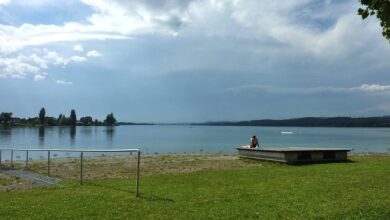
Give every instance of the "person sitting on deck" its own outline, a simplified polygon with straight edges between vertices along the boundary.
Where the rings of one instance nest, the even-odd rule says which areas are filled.
[[[251,139],[251,141],[250,148],[254,148],[259,147],[259,142],[255,135],[253,135]]]

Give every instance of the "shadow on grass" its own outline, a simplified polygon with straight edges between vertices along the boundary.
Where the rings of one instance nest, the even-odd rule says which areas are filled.
[[[139,198],[144,199],[149,201],[153,201],[168,202],[174,202],[174,200],[172,199],[162,197],[154,195],[150,195],[140,194]]]
[[[245,163],[252,164],[256,164],[258,163],[263,165],[264,166],[273,166],[286,165],[286,163],[280,162],[279,161],[265,160],[254,158],[240,157],[239,160]]]
[[[328,164],[353,163],[357,163],[357,161],[351,160],[350,159],[339,161],[299,161],[287,163],[278,161],[266,160],[259,159],[255,158],[240,158],[240,160],[241,160],[248,163],[261,163],[266,166],[269,165],[273,166],[282,165],[303,166],[313,165],[320,164]]]
[[[289,165],[298,166],[304,166],[320,164],[340,164],[345,163],[343,164],[357,163],[357,161],[352,161],[354,160],[346,159],[348,160],[338,161],[313,161],[315,162],[310,161],[304,162],[306,161],[300,162],[290,163],[286,163]]]

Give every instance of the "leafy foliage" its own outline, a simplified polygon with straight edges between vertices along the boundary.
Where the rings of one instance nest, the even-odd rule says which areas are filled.
[[[60,114],[57,120],[57,125],[61,126],[65,126],[69,124],[69,120],[65,115],[61,114]]]
[[[70,119],[70,125],[72,126],[76,126],[77,122],[77,118],[76,113],[74,109],[71,110]]]
[[[111,114],[108,114],[104,122],[105,124],[111,126],[115,124],[116,122],[116,120],[113,114],[114,113],[109,113]]]
[[[363,18],[361,19],[365,19],[369,16],[373,16],[374,15],[380,20],[380,24],[383,30],[382,35],[389,40],[390,40],[390,0],[360,0],[361,4],[366,7],[364,8],[359,8],[358,10],[358,14]]]
[[[57,119],[53,117],[46,117],[45,121],[47,125],[52,126],[58,125],[57,124]]]
[[[84,116],[86,117],[82,117],[81,116],[80,121],[82,124],[83,125],[87,125],[85,126],[92,125],[93,125],[94,122],[92,117],[90,116]]]
[[[12,120],[12,112],[2,112],[0,115],[0,123],[7,124]]]
[[[45,108],[41,108],[40,112],[39,113],[39,118],[40,124],[44,125],[45,123]]]
[[[104,123],[98,120],[99,119],[94,119],[90,116],[81,117],[79,124],[77,120],[76,112],[73,108],[71,111],[70,117],[67,117],[63,114],[59,114],[58,118],[46,116],[45,108],[41,108],[38,117],[28,118],[24,118],[12,117],[13,112],[1,112],[0,117],[0,124],[6,125],[19,126],[35,126],[38,124],[42,125],[55,126],[74,126],[78,125],[89,126],[93,125],[97,126],[108,125],[113,126],[116,122],[116,120],[112,113],[108,115]]]

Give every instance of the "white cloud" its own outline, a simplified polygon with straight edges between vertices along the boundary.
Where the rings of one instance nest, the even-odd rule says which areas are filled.
[[[44,79],[47,74],[42,72],[42,69],[46,71],[55,66],[60,66],[65,67],[71,63],[78,63],[83,62],[87,60],[87,58],[82,56],[72,56],[68,58],[62,56],[55,51],[49,50],[45,48],[43,49],[35,49],[33,53],[29,55],[19,55],[15,57],[0,57],[0,78],[15,78],[24,79],[30,75],[36,81]]]
[[[265,85],[242,85],[244,86],[232,87],[227,90],[232,91],[236,93],[245,92],[249,92],[251,93],[256,92],[278,94],[288,94],[301,95],[318,93],[331,92],[339,92],[349,90],[344,88],[325,87],[321,87],[301,88],[281,87]]]
[[[24,60],[27,58],[23,56],[19,56],[15,58],[0,58],[0,78],[9,78],[7,77],[23,79],[29,74],[39,74],[40,70],[40,68],[30,64]]]
[[[364,84],[358,87],[310,87],[306,88],[302,87],[303,88],[268,86],[270,85],[244,85],[230,88],[226,89],[235,93],[246,92],[251,92],[249,93],[258,92],[264,93],[263,92],[275,94],[283,94],[304,95],[308,94],[329,93],[354,93],[358,92],[369,93],[377,93],[390,92],[390,85],[368,84]]]
[[[45,79],[46,77],[46,76],[39,74],[38,74],[34,76],[34,80],[36,81],[40,81]]]
[[[60,65],[65,66],[69,64],[71,62],[83,62],[87,60],[85,57],[77,56],[73,56],[69,58],[65,58],[61,56],[56,52],[54,51],[50,51],[46,49],[47,50],[43,50],[47,53],[46,54],[44,57],[45,59],[50,61],[53,65]]]
[[[76,62],[83,62],[87,60],[85,57],[77,56],[73,56],[68,60]]]
[[[37,46],[57,42],[63,42],[112,39],[127,39],[140,34],[152,34],[156,33],[165,34],[176,34],[171,25],[180,20],[180,13],[174,8],[167,11],[155,10],[151,10],[148,5],[141,2],[128,2],[101,0],[83,0],[82,2],[94,9],[96,12],[85,19],[89,22],[70,22],[64,21],[64,25],[47,25],[41,24],[35,25],[27,23],[18,26],[6,25],[0,24],[0,52],[13,52],[21,49],[27,46]]]
[[[79,52],[83,52],[84,50],[84,48],[80,45],[74,45],[73,50]]]
[[[364,84],[360,86],[359,89],[360,90],[364,92],[374,93],[377,92],[390,92],[390,85],[385,85],[373,84],[369,85],[371,84]]]
[[[153,2],[146,3],[139,1],[119,1],[97,0],[99,1],[91,0],[83,0],[81,1],[94,9],[97,12],[86,19],[93,25],[93,29],[105,32],[110,32],[125,35],[135,35],[149,33],[172,34],[174,33],[169,23],[172,17],[180,17],[181,13],[176,8],[176,3],[169,5],[172,6],[164,10],[157,10],[150,7]]]
[[[183,35],[223,36],[231,36],[240,38],[265,39],[284,44],[301,52],[330,57],[343,54],[372,42],[372,36],[380,37],[380,28],[377,20],[371,19],[363,22],[356,14],[356,2],[352,1],[334,2],[316,2],[308,0],[285,0],[284,3],[253,0],[232,0],[220,1],[210,0],[184,1],[180,0],[162,1],[133,1],[111,0],[82,0],[82,2],[93,9],[94,13],[86,18],[87,22],[70,22],[64,21],[64,25],[40,25],[24,24],[20,26],[0,25],[0,51],[5,52],[15,51],[28,46],[44,45],[49,43],[58,42],[111,39],[126,39],[144,34]],[[81,45],[75,45],[73,50],[82,51]],[[316,3],[318,7],[311,7]]]
[[[62,65],[64,66],[68,64],[69,60],[62,57],[63,56],[58,55],[58,53],[54,51],[45,50],[46,54],[44,57],[45,59],[50,61],[51,62],[55,65]]]
[[[369,19],[363,22],[356,14],[357,2],[352,1],[332,2],[328,1],[320,2],[308,0],[287,0],[282,2],[284,3],[253,0],[230,0],[222,1],[208,0],[186,1],[175,0],[167,1],[157,1],[83,0],[83,2],[94,9],[95,13],[88,18],[94,29],[103,32],[115,33],[127,36],[136,36],[140,34],[194,35],[201,36],[233,37],[251,39],[269,40],[289,47],[300,53],[307,53],[325,57],[343,56],[347,53],[352,53],[363,46],[371,43],[373,39],[381,39],[379,22],[375,19]],[[385,42],[377,42],[379,46]]]
[[[72,85],[73,83],[68,81],[62,80],[56,80],[57,85],[58,84],[65,85]]]
[[[37,55],[38,54],[32,53],[34,54],[30,55],[30,58],[43,69],[47,69],[48,68],[47,63],[48,62]]]
[[[119,39],[127,39],[128,37],[122,35],[106,33],[102,33],[95,29],[95,27],[90,25],[84,25],[77,23],[66,23],[62,26],[54,25],[38,25],[24,24],[18,27],[14,26],[0,24],[0,47],[0,52],[7,53],[14,52],[22,49],[27,46],[38,46],[58,42],[66,42],[90,40]]]
[[[82,3],[90,7],[94,11],[83,20],[75,22],[63,21],[63,25],[45,24],[32,24],[26,23],[18,26],[0,24],[0,55],[6,55],[19,53],[29,46],[41,46],[58,42],[71,42],[74,51],[83,52],[82,41],[113,39],[128,39],[145,35],[158,35],[187,37],[194,39],[213,37],[220,39],[231,38],[249,40],[246,47],[253,52],[266,53],[269,58],[273,51],[282,51],[283,54],[314,55],[321,58],[337,59],[341,56],[355,54],[359,56],[374,50],[376,54],[382,54],[386,49],[383,44],[377,19],[373,18],[363,21],[356,14],[356,7],[357,3],[352,0],[339,2],[328,2],[305,0],[285,0],[284,3],[253,0],[228,0],[224,1],[208,0],[131,1],[113,0],[81,0]],[[84,56],[61,55],[54,51],[47,51],[45,55],[32,55],[30,65],[43,69],[47,69],[52,65],[60,65],[65,66],[72,62],[81,62],[86,61],[88,57],[98,57],[103,55],[97,51],[88,51]],[[264,45],[258,41],[267,43],[265,52]],[[236,47],[231,47],[232,52],[236,52]]]
[[[133,7],[125,7],[123,2],[102,0],[94,1],[84,0],[83,2],[95,10],[95,13],[86,18],[87,23],[70,22],[64,21],[64,25],[46,25],[42,24],[36,25],[26,23],[19,26],[6,25],[0,24],[0,52],[11,52],[19,50],[27,46],[37,46],[57,42],[65,42],[91,40],[118,39],[128,39],[132,36],[140,34],[151,33],[165,33],[172,34],[173,32],[169,26],[170,16],[164,12],[160,12],[152,11],[139,2],[127,3]]]
[[[3,5],[5,5],[9,3],[11,1],[9,0],[0,0],[0,6]]]
[[[283,4],[275,2],[252,0],[216,1],[208,0],[192,1],[188,7],[183,19],[185,21],[183,33],[199,34],[223,37],[228,36],[250,39],[266,40],[276,43],[283,44],[285,51],[289,53],[294,52],[313,54],[317,56],[331,57],[338,56],[342,56],[346,53],[360,48],[376,39],[381,39],[379,25],[377,19],[370,19],[363,21],[356,14],[357,3],[352,1],[333,2],[332,4],[318,1],[300,0],[293,0],[283,1]],[[385,42],[376,42],[383,46]]]
[[[103,55],[101,53],[95,50],[91,50],[93,51],[88,51],[86,56],[89,57],[100,57]]]

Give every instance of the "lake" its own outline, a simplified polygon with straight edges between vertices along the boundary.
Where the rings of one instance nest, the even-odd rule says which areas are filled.
[[[108,149],[117,148],[140,148],[143,153],[148,154],[152,153],[187,152],[234,152],[236,147],[249,144],[250,138],[254,133],[261,140],[261,146],[272,147],[343,147],[352,148],[354,152],[390,152],[390,128],[338,128],[274,127],[248,127],[226,126],[183,126],[163,125],[145,126],[138,125],[136,126],[96,127],[47,127],[43,129],[26,127],[20,128],[0,129],[0,147],[5,148],[67,148],[71,149],[90,148]],[[294,132],[291,134],[281,134],[282,131]]]

